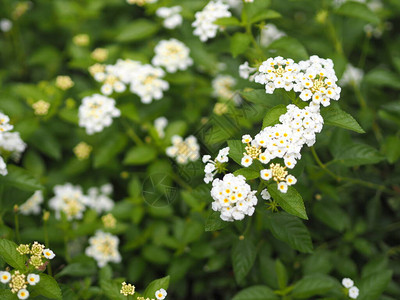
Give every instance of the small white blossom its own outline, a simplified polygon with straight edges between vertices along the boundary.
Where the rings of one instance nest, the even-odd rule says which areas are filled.
[[[271,24],[266,24],[262,30],[261,31],[260,40],[260,44],[265,47],[267,47],[274,41],[281,38],[282,37],[287,35],[282,31],[277,28],[274,24],[270,23]]]
[[[224,147],[226,148],[221,149],[218,154],[215,160],[211,160],[211,156],[209,155],[204,155],[202,159],[203,163],[205,163],[206,164],[204,169],[205,175],[204,179],[205,183],[209,183],[213,181],[215,175],[220,171],[217,166],[220,166],[221,163],[225,163],[229,161],[229,157],[228,157],[230,149],[229,147]]]
[[[0,20],[0,30],[4,32],[9,32],[12,28],[13,24],[11,20],[4,18]]]
[[[353,299],[357,299],[359,295],[359,289],[355,286],[354,286],[350,288],[349,291],[349,297]]]
[[[261,192],[261,196],[264,200],[268,200],[271,199],[271,196],[267,189],[263,189]]]
[[[168,124],[168,120],[164,117],[160,117],[154,120],[154,126],[160,138],[164,138],[165,137],[165,133],[164,131],[166,127]]]
[[[184,141],[182,137],[174,135],[171,139],[173,145],[166,149],[166,154],[170,157],[174,157],[179,164],[185,164],[191,161],[196,161],[200,156],[199,151],[200,147],[197,141],[196,137],[192,136],[187,137]]]
[[[163,40],[159,42],[156,46],[154,50],[156,54],[152,60],[152,64],[155,66],[165,67],[168,72],[173,73],[179,70],[185,70],[193,64],[193,60],[189,57],[190,49],[181,42],[175,39],[171,39],[169,40]]]
[[[44,257],[51,260],[52,259],[56,256],[55,255],[53,251],[47,248],[43,250],[43,253]]]
[[[342,86],[351,85],[356,85],[356,86],[360,85],[364,75],[364,71],[361,69],[355,67],[350,64],[347,64],[345,71],[343,74],[342,78],[340,79],[340,83]]]
[[[40,280],[40,276],[37,274],[32,273],[27,275],[27,280],[29,285],[36,285]]]
[[[4,151],[10,152],[15,160],[18,161],[21,155],[25,150],[27,146],[25,142],[21,139],[19,132],[4,132],[0,134],[0,148]]]
[[[6,115],[0,112],[0,133],[3,132],[9,131],[13,129],[13,125],[9,124],[10,118]]]
[[[24,215],[31,215],[29,214],[37,215],[41,212],[41,208],[40,206],[43,202],[43,194],[41,190],[38,190],[25,202],[19,207],[19,211]]]
[[[244,79],[249,79],[251,73],[254,73],[257,69],[258,68],[254,68],[250,67],[248,62],[247,61],[245,62],[239,66],[239,76]]]
[[[101,188],[91,187],[88,191],[88,206],[94,210],[99,214],[110,211],[114,206],[114,201],[109,197],[113,190],[112,185],[109,184],[105,184],[106,188],[104,190],[101,186]],[[105,191],[107,192],[102,192]]]
[[[165,299],[166,295],[167,297],[167,291],[166,293],[165,289],[159,289],[161,290],[157,290],[155,293],[155,298],[156,296],[157,300],[161,300]]]
[[[350,287],[354,286],[354,284],[353,280],[352,280],[349,278],[343,278],[342,281],[342,285],[346,288],[352,288]]]
[[[23,299],[21,300],[29,298],[29,294],[28,289],[27,291],[24,287],[23,289],[20,289],[17,294],[18,299]]]
[[[11,279],[11,274],[9,272],[5,271],[0,271],[0,282],[4,284],[8,283]]]
[[[157,16],[162,18],[164,19],[163,23],[164,27],[169,29],[173,29],[181,25],[183,20],[182,16],[180,14],[182,7],[180,6],[174,6],[172,7],[161,7],[157,9],[156,14]]]
[[[4,176],[8,174],[6,163],[5,163],[3,158],[0,155],[0,175]]]
[[[121,263],[121,256],[118,250],[119,241],[118,237],[108,233],[98,230],[95,235],[89,239],[89,247],[85,251],[86,255],[92,257],[96,260],[99,267],[104,267],[108,262]]]
[[[79,108],[79,126],[84,127],[89,135],[93,134],[97,132],[101,132],[105,127],[109,127],[112,123],[114,117],[119,117],[121,113],[119,109],[115,107],[115,100],[99,94],[94,94],[94,95],[83,98],[81,106]]]

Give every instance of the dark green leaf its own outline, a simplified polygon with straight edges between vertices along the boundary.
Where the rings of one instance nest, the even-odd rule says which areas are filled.
[[[232,300],[275,300],[279,299],[277,295],[274,294],[273,290],[266,286],[258,285],[259,286],[255,286],[249,287],[243,290],[236,294]]]
[[[234,161],[240,165],[242,160],[243,154],[245,151],[245,144],[238,140],[230,140],[228,141],[228,145],[230,148],[229,157],[233,159]]]
[[[365,132],[354,118],[349,114],[340,109],[338,106],[331,105],[330,107],[324,108],[321,110],[321,114],[324,120],[324,124],[326,125],[330,125],[339,127],[354,131],[360,133],[365,133]]]
[[[254,169],[248,168],[243,168],[236,170],[233,174],[236,176],[240,175],[244,176],[247,180],[255,179],[259,177],[260,175],[259,171],[258,171]]]
[[[40,279],[39,283],[34,286],[34,288],[35,292],[41,295],[51,299],[62,299],[62,295],[61,290],[54,278],[50,276],[43,273],[40,274]]]
[[[362,279],[360,284],[357,285],[360,291],[360,296],[356,299],[363,300],[376,300],[381,299],[380,297],[385,290],[391,280],[393,271],[389,270],[384,271],[380,271],[373,273]]]
[[[369,164],[374,164],[381,161],[386,158],[381,154],[374,148],[368,145],[364,144],[352,144],[354,145],[349,145],[341,152],[336,155],[335,160],[347,166],[355,166]]]
[[[150,297],[148,298],[152,298],[155,296],[155,292],[160,289],[162,288],[166,290],[167,290],[169,286],[170,276],[166,276],[166,277],[161,278],[153,281],[148,285],[143,295],[145,298]]]
[[[397,75],[388,70],[384,69],[374,69],[368,73],[365,77],[365,82],[369,84],[367,85],[382,87],[387,87],[396,89],[400,89],[400,76]]]
[[[282,263],[278,258],[275,263],[275,269],[277,276],[278,281],[278,285],[281,290],[285,288],[286,288],[288,281],[288,277],[285,266]]]
[[[316,274],[314,275],[308,275],[304,277],[299,281],[295,285],[291,294],[294,298],[299,299],[310,299],[314,296],[318,295],[322,295],[335,287],[336,283],[334,279],[329,276],[322,274]]]
[[[349,17],[361,19],[370,23],[374,24],[378,24],[380,21],[379,17],[378,17],[363,3],[349,1],[340,6],[336,13],[342,15]]]
[[[281,104],[270,109],[267,113],[263,120],[263,128],[270,126],[272,126],[278,123],[279,123],[279,117],[287,112],[287,109],[285,105]]]
[[[246,276],[251,269],[254,263],[256,258],[257,250],[253,243],[247,237],[242,240],[238,240],[234,245],[232,251],[232,261],[235,278],[237,282],[241,282]]]
[[[97,271],[97,269],[96,265],[94,261],[88,261],[86,262],[82,262],[72,263],[68,265],[59,272],[56,276],[59,277],[67,275],[81,277],[94,275]]]
[[[16,249],[18,245],[11,241],[5,239],[1,239],[0,242],[0,255],[7,264],[14,268],[22,271],[26,269],[24,256],[19,253]]]
[[[316,218],[333,229],[340,232],[348,228],[350,224],[350,220],[347,214],[336,204],[331,201],[330,202],[326,201],[316,202],[313,208],[313,212]]]
[[[97,148],[94,154],[94,167],[97,168],[103,166],[104,166],[113,158],[124,149],[128,141],[126,136],[122,134],[113,134],[112,136],[103,143],[102,143],[100,147]]]
[[[211,211],[207,218],[205,222],[205,231],[215,231],[220,230],[228,226],[228,222],[224,221],[220,218],[220,212],[212,211]]]

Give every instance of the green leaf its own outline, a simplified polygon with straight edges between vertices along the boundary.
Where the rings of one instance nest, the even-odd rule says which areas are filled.
[[[367,84],[371,86],[383,87],[387,87],[395,89],[400,89],[400,76],[388,70],[379,68],[377,68],[372,70],[367,74],[366,75],[364,79]]]
[[[16,300],[18,299],[16,295],[11,292],[11,290],[7,289],[0,289],[0,299],[5,300]]]
[[[249,101],[257,104],[261,104],[267,106],[273,106],[277,105],[281,103],[281,99],[278,94],[267,94],[264,89],[257,89],[249,90],[247,89],[241,92],[240,91],[240,95]]]
[[[275,263],[275,268],[277,276],[279,289],[283,289],[286,288],[288,281],[288,277],[285,266],[282,263],[278,258]]]
[[[331,201],[322,201],[320,202],[316,202],[313,208],[313,213],[315,217],[323,223],[335,230],[341,232],[350,226],[350,220],[347,214],[336,204]]]
[[[278,203],[286,212],[304,219],[308,219],[303,200],[301,196],[293,186],[289,186],[286,193],[281,193],[278,189],[276,183],[268,184],[268,190],[274,200],[276,200]]]
[[[224,221],[220,218],[220,212],[212,211],[211,212],[208,216],[205,222],[205,231],[215,231],[220,230],[228,226],[228,222]]]
[[[240,165],[241,164],[241,160],[245,151],[245,144],[238,140],[230,140],[227,142],[230,149],[230,151],[228,156],[234,160],[234,161]]]
[[[232,251],[232,261],[235,278],[238,283],[244,279],[251,269],[254,263],[256,258],[257,250],[253,243],[252,243],[250,239],[246,238],[238,241],[234,244]]]
[[[230,41],[230,50],[234,58],[240,54],[244,53],[247,49],[251,42],[251,38],[248,34],[237,32],[232,37]]]
[[[279,123],[279,117],[287,112],[287,109],[285,105],[284,104],[280,104],[270,109],[267,113],[263,120],[263,128],[270,126],[272,126]]]
[[[115,36],[115,40],[121,42],[132,42],[142,40],[146,38],[154,35],[159,29],[159,25],[155,22],[145,19],[139,19],[134,21],[127,25],[123,26],[122,30]]]
[[[232,300],[275,300],[279,299],[277,295],[274,294],[273,290],[266,286],[258,285],[256,286],[249,287],[241,291],[234,296]]]
[[[329,107],[321,109],[321,114],[324,120],[324,124],[343,128],[354,131],[358,133],[365,133],[365,132],[354,118],[349,114],[340,109],[338,106],[331,105]]]
[[[303,45],[296,39],[289,37],[285,36],[275,41],[269,45],[268,49],[276,50],[276,51],[273,56],[280,55],[284,57],[289,57],[297,61],[298,60],[305,60],[309,58],[307,51]]]
[[[389,163],[393,164],[394,163],[400,158],[400,140],[397,136],[391,135],[393,136],[388,136],[385,140],[382,146],[382,152],[386,157]]]
[[[136,146],[130,149],[126,155],[124,159],[123,163],[127,165],[143,165],[148,163],[152,161],[156,158],[157,154],[157,153],[156,149],[150,146],[146,145],[142,145],[140,146]]]
[[[380,20],[379,17],[374,14],[365,4],[351,1],[349,1],[340,6],[338,10],[336,12],[337,14],[342,15],[349,17],[356,18],[366,21],[373,24],[379,24]]]
[[[352,144],[354,145],[349,145],[342,151],[336,155],[335,160],[347,166],[354,166],[370,164],[374,164],[380,162],[386,158],[381,154],[374,148],[368,145],[364,144]]]
[[[101,289],[103,292],[109,299],[122,300],[126,299],[126,296],[122,295],[120,292],[120,291],[122,284],[112,280],[108,280],[102,279],[99,281]]]
[[[57,160],[61,159],[61,147],[59,142],[49,131],[42,128],[38,128],[35,132],[29,139],[29,143],[35,146],[38,150],[47,155]]]
[[[108,162],[122,151],[126,146],[128,141],[126,136],[122,134],[114,134],[103,143],[95,150],[94,157],[94,167],[96,168],[107,165]]]
[[[324,294],[336,286],[335,280],[329,276],[322,274],[316,274],[314,275],[308,275],[304,277],[295,284],[293,290],[291,294],[294,298],[301,299],[310,299],[314,296],[318,295],[322,295]]]
[[[22,271],[26,269],[24,256],[19,253],[16,249],[19,246],[12,241],[5,239],[1,239],[0,242],[0,255],[6,263],[13,267],[13,268],[18,269]]]
[[[56,277],[59,277],[67,275],[72,276],[82,277],[87,276],[91,276],[97,273],[97,268],[95,262],[91,260],[91,261],[72,263],[68,265],[61,270],[61,272],[57,273]]]
[[[389,270],[384,271],[379,271],[369,275],[361,280],[361,283],[357,285],[360,291],[360,296],[356,299],[361,300],[376,300],[381,299],[381,295],[385,290],[391,280],[393,271]]]
[[[223,17],[225,18],[220,18],[214,21],[214,24],[222,26],[240,26],[240,22],[237,18],[233,17]]]
[[[160,289],[162,288],[166,290],[167,290],[169,286],[170,276],[166,276],[166,277],[161,278],[153,281],[148,285],[143,295],[145,298],[150,297],[148,298],[152,298],[155,296],[155,292]]]
[[[260,176],[260,172],[254,169],[248,168],[242,168],[233,172],[234,175],[236,176],[240,175],[244,176],[247,180],[255,179],[259,177]]]
[[[292,248],[305,253],[313,253],[313,247],[309,231],[302,221],[295,217],[286,213],[278,213],[268,214],[268,217],[265,219],[267,227],[271,230],[272,234],[278,239],[283,241],[290,245]]]
[[[272,19],[281,18],[282,16],[281,14],[273,10],[265,10],[267,11],[262,11],[255,15],[251,18],[250,23],[255,23],[268,19]]]
[[[38,180],[25,170],[19,167],[12,165],[8,165],[7,167],[8,171],[8,175],[4,176],[5,177],[0,177],[0,182],[4,182],[4,184],[16,187],[17,188],[27,191],[34,191],[42,189],[43,187],[38,181]]]
[[[52,299],[62,299],[62,295],[61,290],[54,278],[50,276],[43,273],[40,274],[40,279],[39,283],[34,286],[34,291],[39,294],[45,297]]]

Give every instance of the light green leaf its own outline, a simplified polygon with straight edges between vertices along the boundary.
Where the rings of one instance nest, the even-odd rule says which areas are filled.
[[[141,40],[154,35],[159,29],[159,25],[155,22],[145,19],[138,19],[123,27],[121,31],[116,35],[115,40],[121,42],[132,42]]]
[[[266,219],[266,224],[276,238],[285,242],[291,246],[292,248],[305,253],[312,253],[313,247],[309,231],[308,230],[301,220],[291,215],[282,212],[280,213],[269,214]]]
[[[260,175],[259,171],[255,170],[256,169],[246,168],[242,168],[237,170],[232,173],[236,176],[240,175],[244,176],[247,180],[255,179],[259,177]]]
[[[289,186],[286,193],[281,193],[278,189],[276,183],[268,184],[268,190],[274,200],[276,200],[278,203],[286,212],[304,219],[308,219],[303,200],[301,196],[293,186]]]
[[[374,148],[368,145],[364,144],[352,144],[354,145],[349,145],[342,151],[336,155],[335,160],[347,166],[354,166],[370,164],[374,164],[380,162],[386,158],[381,154]]]
[[[279,123],[279,117],[287,112],[287,109],[285,105],[284,104],[280,104],[270,109],[267,113],[263,120],[263,128],[270,126],[272,126],[278,123]]]
[[[237,18],[233,17],[223,17],[225,18],[220,18],[214,21],[214,24],[222,26],[240,26],[240,22]]]
[[[349,114],[340,109],[338,106],[331,105],[329,107],[321,109],[321,114],[324,120],[324,124],[326,125],[330,125],[339,127],[354,131],[360,133],[365,133],[365,132],[354,118]]]
[[[286,288],[288,281],[288,277],[285,266],[284,266],[282,262],[278,259],[275,263],[275,269],[277,276],[278,281],[278,285],[281,290],[285,288]]]
[[[275,41],[269,45],[268,49],[276,50],[277,51],[273,54],[276,55],[280,55],[284,57],[289,57],[295,60],[305,60],[309,58],[307,51],[303,45],[296,39],[289,37],[285,36]]]
[[[249,101],[257,104],[261,104],[267,106],[275,106],[281,103],[281,99],[278,94],[267,94],[264,89],[256,89],[250,90],[252,89],[247,89],[241,92],[240,91],[240,95]]]
[[[314,275],[308,275],[304,277],[299,281],[295,285],[291,294],[295,299],[310,299],[317,295],[322,295],[330,290],[335,287],[336,283],[332,277],[322,274],[316,274]]]
[[[167,290],[169,286],[170,276],[166,276],[166,277],[161,278],[153,281],[148,285],[143,295],[146,299],[147,297],[151,298],[154,298],[155,296],[155,292],[160,289],[162,288],[166,290]]]
[[[273,290],[266,286],[258,285],[256,286],[249,287],[243,290],[236,294],[232,300],[275,300],[279,299],[277,295],[274,294]]]
[[[211,212],[208,216],[205,222],[205,231],[215,231],[220,230],[228,226],[228,222],[224,221],[220,218],[220,212],[212,211]]]
[[[109,280],[102,279],[99,281],[101,289],[103,292],[109,299],[122,300],[127,299],[125,298],[127,297],[120,293],[121,285],[122,287],[122,281],[121,283],[115,282],[117,281]]]
[[[393,164],[394,163],[399,160],[400,156],[400,140],[397,136],[393,135],[392,136],[388,136],[385,140],[382,146],[382,152],[386,157],[389,163]]]
[[[0,176],[0,182],[4,182],[4,184],[16,187],[17,188],[28,191],[34,191],[42,189],[43,187],[38,181],[38,180],[25,170],[19,167],[12,165],[8,165],[7,167],[8,171],[8,175],[4,176],[5,177]]]
[[[281,14],[276,11],[272,10],[267,10],[265,11],[261,11],[257,14],[252,17],[250,21],[250,23],[256,23],[265,20],[270,19],[274,19],[281,18],[282,16]]]
[[[65,275],[81,277],[94,275],[97,271],[97,269],[96,265],[94,261],[90,260],[90,261],[81,262],[73,263],[70,264],[65,267],[58,273],[56,275],[57,278]]]
[[[18,299],[16,295],[11,292],[11,290],[7,289],[0,289],[0,299],[5,300],[16,300]]]
[[[123,163],[127,165],[143,165],[148,163],[155,159],[157,155],[157,153],[156,149],[150,146],[146,145],[142,145],[140,146],[136,146],[130,149],[126,155],[124,159]]]
[[[14,268],[22,271],[26,269],[24,256],[19,253],[16,249],[19,246],[12,241],[5,239],[1,239],[0,242],[0,255],[6,263],[13,267]]]
[[[244,33],[236,32],[232,37],[230,41],[230,50],[234,58],[240,54],[244,53],[247,49],[251,42],[251,39],[249,35]]]
[[[257,250],[253,243],[252,243],[250,239],[246,238],[238,241],[234,244],[232,251],[232,261],[235,278],[238,283],[244,279],[251,269],[254,263],[256,258]]]
[[[52,299],[62,299],[62,295],[61,290],[54,278],[50,276],[43,273],[40,274],[40,279],[39,283],[34,286],[34,291],[39,294],[45,297]]]
[[[372,70],[367,74],[366,75],[364,79],[366,83],[371,86],[383,87],[387,87],[396,89],[400,89],[400,76],[399,76],[389,70],[377,68]]]
[[[379,17],[374,14],[365,4],[357,2],[351,1],[349,1],[342,4],[336,12],[337,14],[342,15],[349,17],[356,18],[366,21],[373,24],[379,24],[380,20]]]

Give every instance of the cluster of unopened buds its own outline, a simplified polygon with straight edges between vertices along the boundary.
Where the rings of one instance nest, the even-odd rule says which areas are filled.
[[[10,289],[13,294],[17,294],[18,299],[28,299],[30,294],[28,290],[28,286],[34,286],[40,282],[40,275],[32,272],[35,270],[40,271],[44,271],[49,260],[53,259],[55,255],[52,250],[45,248],[45,246],[35,241],[32,245],[24,244],[19,245],[16,249],[21,255],[30,255],[28,262],[28,271],[24,272],[20,270],[0,271],[0,282],[4,284],[8,284]]]

